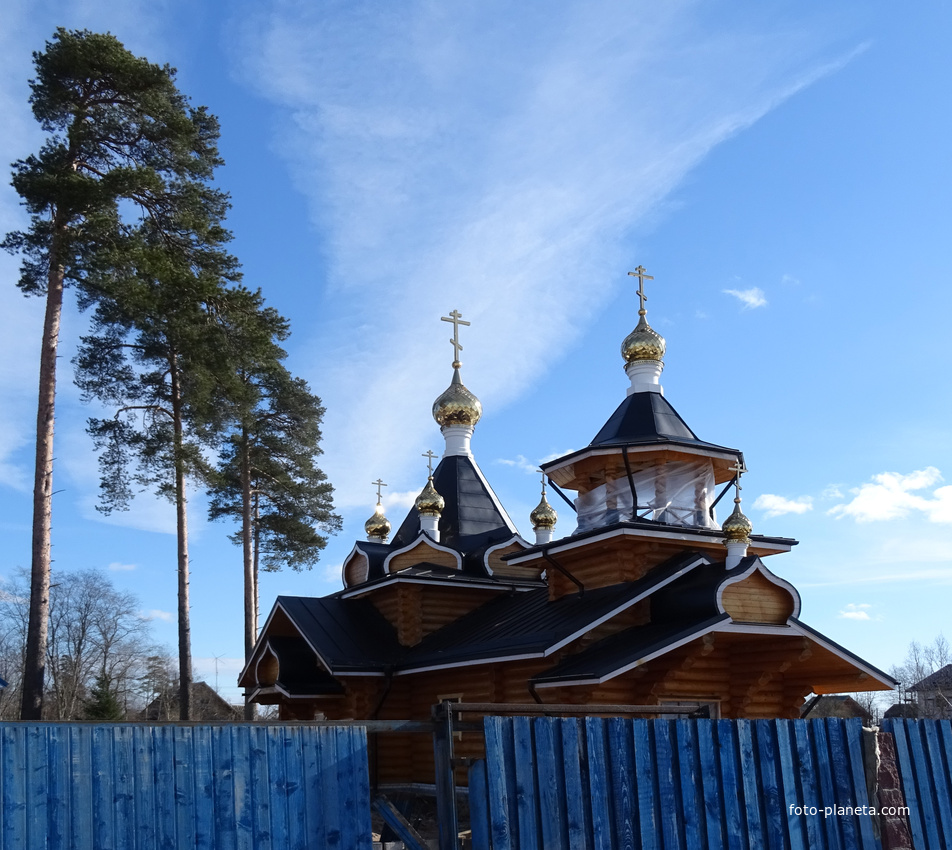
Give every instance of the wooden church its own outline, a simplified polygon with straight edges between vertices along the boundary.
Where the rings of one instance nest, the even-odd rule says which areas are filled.
[[[586,447],[543,465],[542,501],[530,515],[535,541],[522,538],[475,460],[470,442],[482,412],[480,401],[463,385],[457,358],[449,387],[433,403],[433,415],[445,439],[445,452],[395,534],[380,504],[366,526],[367,540],[356,543],[343,565],[343,590],[322,598],[278,597],[238,683],[260,704],[278,704],[283,719],[429,719],[432,705],[444,699],[486,703],[635,704],[667,706],[701,702],[715,718],[796,718],[806,695],[893,689],[893,679],[802,622],[797,589],[766,567],[767,557],[790,551],[796,540],[755,534],[741,510],[740,477],[745,470],[741,451],[700,440],[664,396],[660,382],[666,341],[647,324],[644,297],[645,269],[638,267],[640,319],[620,348],[630,383],[625,398]],[[432,751],[416,736],[388,736],[379,743],[378,782],[432,782]],[[563,495],[572,490],[575,512],[563,533],[555,532],[557,517],[546,497],[546,481]],[[734,510],[721,525],[715,520],[715,504],[734,487]],[[479,740],[458,742],[458,755],[478,754]],[[461,315],[452,312],[456,358]]]

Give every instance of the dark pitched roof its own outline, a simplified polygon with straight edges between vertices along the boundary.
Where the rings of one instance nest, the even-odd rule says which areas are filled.
[[[706,562],[693,552],[673,557],[638,581],[586,590],[584,594],[571,594],[550,602],[547,589],[517,593],[493,600],[427,637],[411,650],[402,666],[409,669],[441,664],[450,664],[503,656],[543,653],[577,633],[587,631],[594,624],[636,599],[646,596],[682,571]]]
[[[278,658],[279,674],[276,684],[290,696],[340,694],[344,692],[343,686],[326,671],[318,669],[315,655],[303,637],[272,636],[267,639],[268,646]]]
[[[279,596],[276,602],[286,613],[298,629],[301,635],[334,673],[374,670],[389,666],[399,659],[401,651],[394,628],[369,601],[362,599],[342,599],[336,596],[317,598]]]
[[[914,684],[909,687],[909,690],[915,691],[924,690],[930,690],[938,688],[947,688],[952,687],[952,663],[943,667]]]
[[[626,666],[672,647],[679,642],[693,635],[705,633],[719,623],[730,618],[726,613],[702,620],[680,619],[676,621],[635,627],[607,637],[581,652],[568,657],[551,669],[534,677],[532,681],[536,684],[555,684],[562,682],[589,680],[596,682]]]
[[[240,714],[239,709],[231,705],[206,683],[202,681],[189,683],[190,711],[193,720],[237,720]],[[159,720],[178,719],[180,710],[178,686],[176,685],[154,698],[140,714],[142,720]]]
[[[915,704],[911,703],[898,703],[889,707],[883,714],[883,719],[902,718],[906,718],[917,719],[920,715],[919,707]]]
[[[593,589],[549,602],[547,588],[514,592],[488,602],[423,639],[413,648],[399,646],[395,630],[367,599],[342,598],[340,594],[325,598],[279,597],[278,602],[310,646],[336,675],[362,671],[409,670],[442,665],[450,665],[515,655],[539,655],[577,633],[584,631],[633,600],[646,596],[681,572],[707,562],[694,552],[677,556],[635,582]]]
[[[621,403],[590,444],[594,447],[631,445],[669,442],[710,448],[733,453],[738,451],[700,440],[664,396],[656,392],[637,392],[631,394]]]
[[[859,717],[868,722],[872,720],[872,714],[853,698],[844,694],[831,694],[829,695],[817,695],[806,701],[801,708],[800,714],[801,718],[836,717]]]
[[[473,459],[465,456],[449,456],[442,459],[433,474],[435,488],[444,499],[445,505],[439,521],[440,544],[456,549],[465,555],[511,538],[516,531]],[[411,544],[420,533],[419,511],[412,507],[393,538],[390,547],[391,551]],[[473,564],[471,559],[465,559],[464,563],[468,568],[482,573],[481,564]]]

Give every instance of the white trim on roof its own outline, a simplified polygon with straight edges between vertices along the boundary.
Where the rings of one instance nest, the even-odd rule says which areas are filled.
[[[390,573],[389,566],[392,560],[396,557],[410,552],[417,547],[423,545],[427,546],[434,550],[450,554],[454,557],[457,564],[457,571],[462,571],[462,557],[458,551],[437,542],[425,532],[420,531],[417,536],[411,543],[404,547],[388,554],[385,559],[383,565],[383,570],[385,575]]]
[[[358,541],[343,561],[341,567],[341,581],[344,588],[350,586],[346,580],[346,569],[352,558],[357,554],[363,557],[367,565],[367,577],[364,581],[369,580],[370,572],[370,560],[369,555],[360,548],[360,542]]]
[[[675,438],[668,438],[663,441],[649,443],[625,444],[629,455],[645,453],[674,452],[696,455],[707,458],[734,459],[742,452],[724,447],[719,448],[684,445]],[[622,443],[615,445],[592,447],[587,447],[567,455],[541,466],[546,475],[563,470],[591,457],[618,455],[622,453]]]
[[[513,578],[507,581],[505,577],[498,577],[495,582],[480,581],[464,574],[461,579],[447,578],[443,579],[406,575],[397,572],[388,574],[384,580],[375,580],[372,585],[356,585],[340,593],[340,598],[345,599],[360,598],[371,594],[380,588],[399,583],[419,584],[443,587],[466,587],[472,589],[482,589],[501,592],[542,590],[546,586],[537,581],[535,584],[525,585],[530,580]]]
[[[539,689],[546,687],[557,687],[569,685],[590,684],[600,684],[610,680],[667,653],[676,649],[712,631],[713,627],[709,625],[695,631],[676,641],[624,665],[606,675],[596,678],[590,678],[566,681],[560,681],[536,683],[535,687]]]
[[[701,539],[708,539],[718,543],[722,542],[723,534],[718,530],[705,531],[701,534],[689,534],[657,529],[619,527],[591,536],[576,539],[563,538],[545,547],[545,551],[552,553],[564,552],[619,537],[628,536],[642,538],[657,538],[691,543]],[[772,553],[789,552],[793,545],[752,541],[751,547]],[[540,552],[538,550],[522,555],[518,555],[507,560],[511,564],[520,564],[528,560],[540,557]]]
[[[473,455],[468,457],[478,477],[492,501],[497,510],[505,521],[508,528],[516,535],[521,536],[518,530],[487,480]]]
[[[393,675],[396,677],[446,669],[454,669],[502,662],[542,658],[545,654],[537,652],[526,652],[526,653],[503,656],[496,656],[488,658],[453,663],[453,662],[408,668],[396,671]]]
[[[799,593],[793,585],[768,570],[759,558],[755,557],[754,561],[745,571],[722,582],[718,587],[716,594],[716,603],[719,611],[727,613],[723,607],[722,598],[726,588],[747,579],[755,572],[759,572],[771,583],[787,591],[792,596],[794,607],[791,617],[798,617],[801,609],[801,601]]]
[[[871,667],[860,658],[837,646],[820,634],[801,624],[791,617],[785,625],[751,624],[740,624],[729,621],[716,627],[714,631],[753,634],[778,635],[782,636],[791,632],[812,641],[840,658],[882,684],[886,685],[891,689],[895,689],[895,685],[882,678],[885,674]]]
[[[619,605],[610,612],[593,621],[566,638],[557,642],[544,651],[544,656],[548,656],[558,650],[640,601],[641,601],[702,564],[711,564],[709,560],[703,556],[699,556],[687,565],[664,580],[652,585],[628,601]]]
[[[489,564],[490,555],[496,551],[507,547],[515,543],[519,543],[523,544],[523,548],[528,548],[532,545],[527,541],[517,532],[506,540],[490,547],[485,552],[483,558],[483,564],[489,576],[495,575]]]

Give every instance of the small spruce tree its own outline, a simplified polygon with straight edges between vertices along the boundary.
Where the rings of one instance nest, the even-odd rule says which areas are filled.
[[[105,673],[101,673],[97,679],[84,706],[84,714],[86,719],[108,722],[120,721],[124,719],[125,713],[114,692],[111,687],[110,677]]]

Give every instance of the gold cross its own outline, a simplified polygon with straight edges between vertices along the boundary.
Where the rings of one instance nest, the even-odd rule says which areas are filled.
[[[382,481],[379,477],[375,482],[370,482],[377,487],[377,504],[381,504],[382,493],[381,492],[381,487],[388,485]]]
[[[458,341],[458,331],[459,325],[470,326],[470,322],[462,320],[461,315],[455,308],[448,317],[441,317],[441,320],[452,323],[454,327],[454,337],[450,340],[454,348],[454,368],[458,368],[460,364],[459,359],[459,353],[463,348]]]
[[[634,272],[629,272],[628,275],[639,278],[639,287],[637,291],[640,303],[639,315],[645,315],[645,302],[647,298],[644,292],[643,286],[644,280],[653,280],[655,277],[645,274],[646,270],[643,266],[639,265]]]
[[[735,486],[735,494],[738,499],[741,488],[740,477],[748,471],[740,459],[738,458],[735,463],[736,464],[728,469],[735,472],[735,478],[734,482]]]
[[[432,460],[438,457],[431,451],[433,450],[429,450],[421,456],[428,458],[428,468],[429,476],[432,477],[433,470],[432,467]]]
[[[541,475],[542,493],[543,498],[546,494],[546,476],[544,472],[540,469],[539,471]]]

